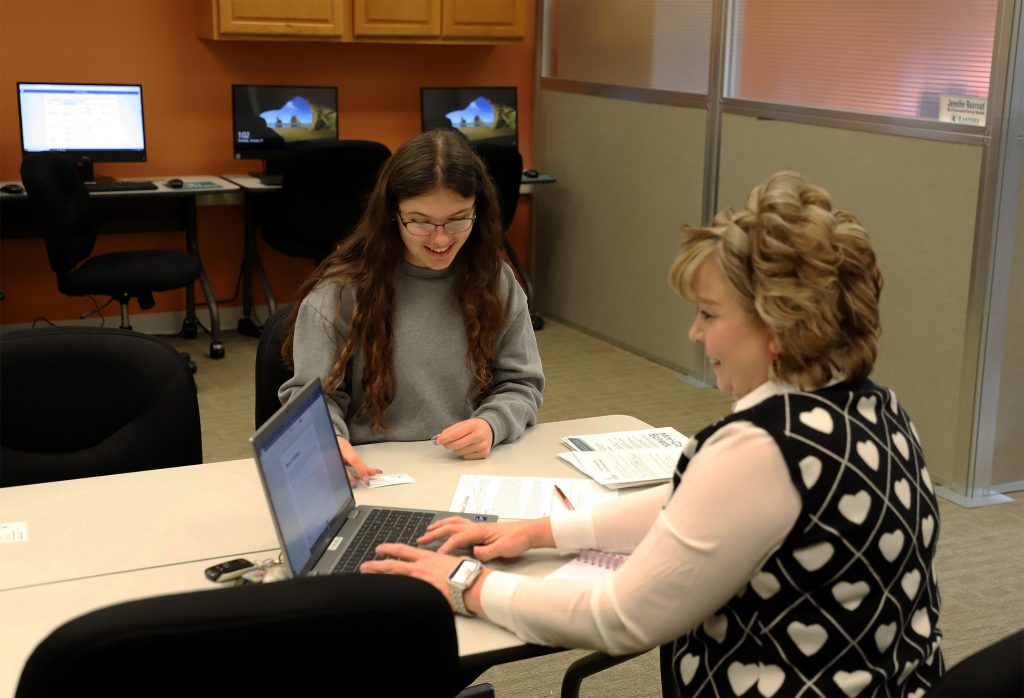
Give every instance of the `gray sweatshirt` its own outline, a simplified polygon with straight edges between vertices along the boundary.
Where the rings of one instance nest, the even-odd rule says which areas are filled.
[[[505,299],[506,320],[500,334],[492,368],[493,385],[478,407],[472,407],[478,390],[466,366],[467,338],[460,305],[456,296],[454,269],[430,270],[402,262],[395,274],[393,363],[395,398],[383,415],[386,431],[371,433],[372,414],[355,417],[364,400],[362,351],[356,350],[340,390],[327,394],[329,408],[336,433],[355,445],[374,442],[427,440],[454,423],[473,417],[484,419],[492,428],[495,444],[517,440],[537,419],[544,383],[541,361],[524,293],[507,264],[503,265],[498,294]],[[295,375],[278,389],[282,404],[315,376],[325,381],[339,355],[332,324],[340,330],[340,347],[345,344],[355,301],[355,288],[345,283],[339,303],[339,282],[322,282],[301,303],[296,324],[293,352]]]

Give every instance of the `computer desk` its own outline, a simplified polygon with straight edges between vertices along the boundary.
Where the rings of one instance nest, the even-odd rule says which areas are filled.
[[[167,187],[165,182],[174,177],[137,178],[151,181],[158,186],[156,190],[103,192],[90,192],[96,213],[99,234],[116,233],[167,231],[184,231],[186,235],[186,250],[199,256],[196,207],[198,197],[238,193],[239,187],[235,183],[214,175],[177,176],[185,185],[178,189]],[[17,194],[0,193],[0,239],[43,236],[28,207],[28,198],[25,193]],[[205,270],[201,269],[199,280],[210,311],[211,356],[218,359],[224,357],[224,346],[220,337],[220,321],[219,308]],[[197,336],[198,321],[195,310],[196,304],[194,286],[190,283],[186,288],[186,318],[182,334],[188,339]],[[21,183],[5,181],[1,184]]]
[[[258,253],[256,230],[259,224],[259,202],[280,191],[281,185],[265,185],[254,175],[226,174],[220,176],[230,181],[242,189],[244,201],[244,216],[245,250],[242,271],[242,315],[238,322],[237,328],[240,333],[252,336],[259,336],[262,327],[253,320],[252,276],[255,271],[268,306],[268,316],[273,314],[277,307],[269,280]],[[521,194],[532,194],[535,185],[552,184],[558,180],[550,174],[538,172],[536,177],[521,176]],[[532,289],[523,269],[516,269],[522,274],[527,285],[528,299],[532,302]],[[540,329],[543,325],[543,320],[531,312],[535,329]],[[536,208],[532,209],[531,231],[536,228]],[[533,259],[531,243],[531,268]]]
[[[215,588],[203,575],[203,570],[214,563],[242,556],[257,561],[276,556],[278,544],[254,462],[246,459],[0,489],[1,523],[26,522],[27,541],[0,543],[0,678],[0,696],[13,695],[22,667],[36,645],[63,622],[99,607],[148,596]],[[365,463],[391,473],[408,473],[416,480],[415,484],[356,490],[357,503],[447,510],[461,474],[582,477],[573,467],[557,458],[563,436],[647,428],[647,424],[633,417],[614,415],[534,425],[517,443],[497,446],[486,460],[464,461],[430,442],[372,444],[357,447]],[[491,665],[546,653],[554,650],[525,644],[511,633],[484,620],[460,617],[455,618],[462,663],[482,671]],[[515,562],[487,563],[498,568],[541,577],[564,562],[564,556],[553,551],[532,551]]]

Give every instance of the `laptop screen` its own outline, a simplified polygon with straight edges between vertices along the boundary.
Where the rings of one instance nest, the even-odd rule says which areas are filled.
[[[294,397],[295,404],[275,415],[253,439],[256,456],[271,503],[275,520],[293,573],[299,573],[318,558],[329,540],[333,520],[345,515],[354,503],[354,496],[350,487],[319,381],[315,381]]]

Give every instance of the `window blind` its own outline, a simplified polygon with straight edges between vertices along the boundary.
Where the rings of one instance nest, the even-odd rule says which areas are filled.
[[[998,0],[731,0],[724,97],[845,111],[938,120],[942,95],[985,99],[988,95]]]

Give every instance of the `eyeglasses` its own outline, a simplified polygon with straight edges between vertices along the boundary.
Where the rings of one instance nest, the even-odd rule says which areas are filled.
[[[453,236],[468,233],[472,228],[476,219],[475,210],[472,217],[453,219],[443,224],[438,224],[422,221],[407,221],[403,219],[400,211],[397,211],[398,218],[411,235],[424,237],[432,235],[437,228],[443,228],[446,233]]]

